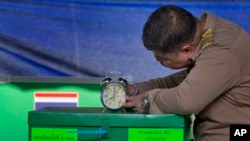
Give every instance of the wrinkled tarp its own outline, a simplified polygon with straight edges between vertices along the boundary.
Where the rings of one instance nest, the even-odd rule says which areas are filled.
[[[216,2],[192,1],[190,2],[180,1],[107,1],[101,0],[97,1],[85,0],[0,0],[0,75],[25,76],[65,76],[88,77],[94,77],[105,76],[108,71],[121,71],[125,76],[129,75],[133,76],[135,82],[145,80],[156,77],[164,76],[174,72],[174,70],[165,68],[156,62],[151,52],[147,51],[143,46],[141,38],[142,28],[150,13],[160,6],[166,4],[175,4],[187,9],[196,16],[200,16],[202,12],[207,11],[233,21],[242,26],[248,31],[250,31],[249,14],[250,16],[250,3],[242,1],[233,2],[224,1]]]

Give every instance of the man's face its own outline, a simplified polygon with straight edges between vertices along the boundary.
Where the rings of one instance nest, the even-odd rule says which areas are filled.
[[[188,58],[186,53],[181,52],[173,53],[168,53],[166,54],[159,51],[153,50],[155,51],[152,51],[157,61],[161,63],[161,65],[162,65],[169,68],[174,69],[179,69],[187,67],[188,62]]]

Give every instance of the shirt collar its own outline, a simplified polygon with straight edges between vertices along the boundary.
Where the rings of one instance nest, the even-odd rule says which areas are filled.
[[[203,34],[205,33],[207,29],[212,29],[213,31],[216,20],[216,17],[210,13],[208,12],[204,12],[200,17],[199,19],[201,20],[205,20],[205,24],[203,30]],[[203,48],[202,46],[201,39],[198,44],[197,48],[193,56],[192,57],[193,62],[195,62],[197,57],[201,54]]]

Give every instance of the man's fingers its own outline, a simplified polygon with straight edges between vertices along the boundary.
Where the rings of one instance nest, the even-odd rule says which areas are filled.
[[[123,104],[123,107],[129,108],[134,106],[133,105],[132,102],[127,102]]]
[[[128,107],[126,108],[134,107],[135,106],[134,101],[134,96],[127,96],[126,99],[126,101],[123,105],[123,107]]]
[[[126,96],[126,101],[132,101],[136,98],[134,96]]]

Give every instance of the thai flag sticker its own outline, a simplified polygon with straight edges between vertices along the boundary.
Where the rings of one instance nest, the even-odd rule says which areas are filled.
[[[34,106],[35,110],[40,109],[46,107],[77,107],[78,105],[78,93],[76,92],[35,92],[34,97]]]

